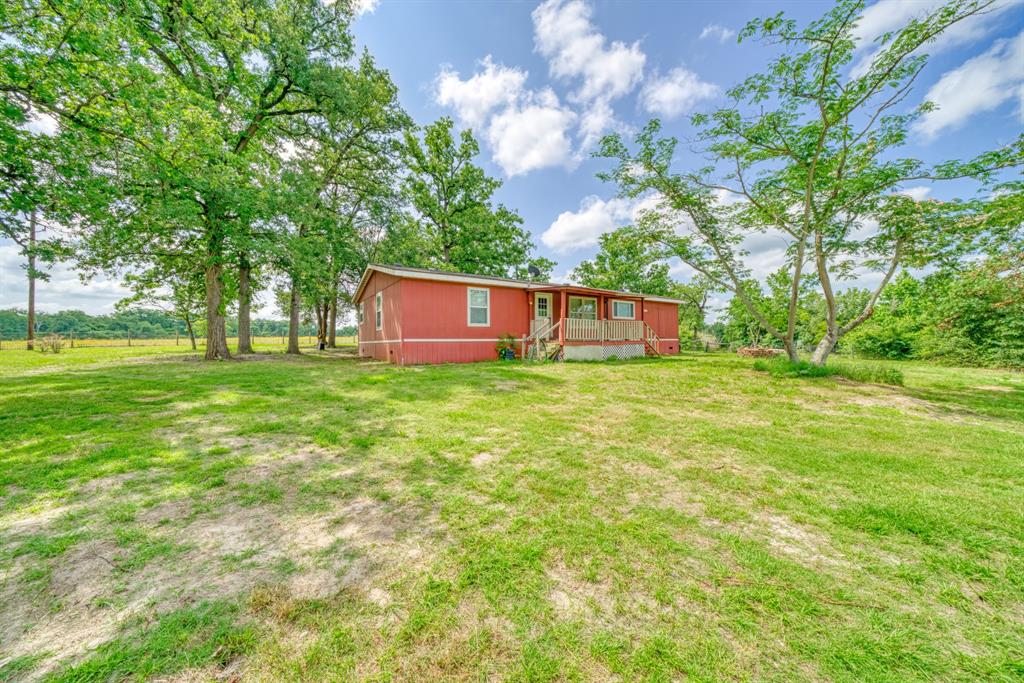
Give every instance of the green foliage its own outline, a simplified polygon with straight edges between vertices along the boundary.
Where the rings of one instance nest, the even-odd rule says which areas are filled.
[[[900,107],[927,61],[926,46],[945,30],[987,9],[988,0],[952,0],[912,19],[878,40],[879,49],[864,69],[851,68],[856,46],[855,32],[865,10],[859,0],[840,0],[821,18],[801,28],[781,14],[750,22],[740,35],[783,48],[762,73],[753,75],[729,91],[731,105],[693,118],[710,165],[675,172],[677,139],[660,137],[660,123],[653,119],[628,146],[617,134],[605,138],[597,155],[615,160],[617,166],[599,177],[616,183],[623,197],[657,196],[660,201],[639,220],[650,241],[661,244],[715,285],[732,292],[755,322],[787,349],[790,359],[796,359],[798,315],[807,278],[820,290],[824,327],[819,331],[813,361],[822,364],[840,339],[870,317],[876,296],[901,264],[917,266],[958,257],[983,241],[1014,203],[993,212],[993,221],[978,220],[981,210],[976,202],[918,202],[897,192],[906,182],[924,177],[935,179],[972,178],[982,185],[996,183],[999,171],[1023,163],[1024,134],[1011,144],[968,161],[954,160],[930,166],[917,159],[897,157],[897,151],[906,144],[911,124],[932,107],[927,102],[907,112]],[[771,231],[781,234],[789,244],[783,278],[788,286],[781,318],[776,305],[749,285],[750,271],[742,245],[746,237]],[[858,269],[880,273],[880,284],[844,322],[836,284]],[[859,230],[871,221],[879,225],[876,231]]]
[[[832,362],[826,365],[818,365],[803,360],[795,362],[779,357],[771,359],[758,359],[752,364],[755,370],[766,372],[776,377],[841,377],[857,382],[900,386],[904,385],[903,373],[896,367],[862,363]]]
[[[510,353],[514,357],[517,344],[517,339],[513,335],[505,333],[499,336],[496,346],[496,350],[499,359],[504,359],[506,354]]]
[[[669,273],[668,259],[672,258],[672,251],[663,246],[650,241],[644,230],[633,226],[626,226],[600,236],[600,250],[593,260],[585,260],[576,267],[570,275],[571,280],[590,287],[679,298],[686,302],[679,310],[680,329],[689,334],[695,334],[704,330],[706,310],[709,295],[716,290],[704,277],[698,277],[688,283],[681,283],[672,279]]]
[[[582,261],[570,274],[572,280],[588,287],[666,296],[671,296],[674,284],[670,276],[667,260],[671,255],[665,248],[650,242],[636,227],[628,226],[600,236],[600,249],[594,259]]]
[[[266,257],[274,241],[266,230],[292,195],[280,192],[281,132],[297,117],[345,110],[355,103],[346,80],[353,43],[347,27],[352,14],[348,4],[301,0],[243,2],[200,0],[188,4],[128,2],[115,5],[97,0],[25,3],[11,6],[4,22],[3,60],[0,93],[56,118],[69,141],[86,162],[84,174],[59,199],[75,215],[80,263],[90,272],[154,267],[164,272],[205,272],[208,358],[227,356],[223,318],[230,289],[224,273],[245,258]]]
[[[80,311],[63,311],[56,313],[37,313],[37,332],[42,335],[54,334],[79,339],[124,339],[130,333],[133,339],[165,339],[188,335],[185,323],[178,317],[165,312],[150,309],[136,308],[107,315],[90,315]],[[0,310],[0,340],[19,340],[24,338],[26,322],[26,313],[18,309]],[[252,321],[253,334],[257,336],[280,336],[288,334],[287,321],[256,319]],[[226,327],[228,334],[234,336],[237,332],[237,318],[228,317]],[[344,336],[355,334],[354,326],[339,328],[339,333]],[[315,334],[315,330],[307,325],[300,330],[303,335]]]
[[[508,277],[526,277],[531,264],[541,271],[540,280],[548,279],[555,264],[548,259],[530,256],[534,247],[518,213],[500,204],[494,207],[492,197],[502,182],[488,175],[472,162],[479,152],[479,147],[470,130],[464,130],[456,137],[453,133],[453,120],[443,118],[424,128],[422,138],[408,132],[405,142],[405,160],[410,172],[406,182],[406,191],[415,213],[415,220],[422,231],[422,265],[459,272]]]
[[[859,353],[874,357],[896,359],[919,358],[963,365],[1024,368],[1024,278],[1019,268],[1014,268],[1007,259],[994,258],[974,266],[957,271],[943,271],[918,280],[904,273],[884,290],[874,317],[849,337],[849,345]]]

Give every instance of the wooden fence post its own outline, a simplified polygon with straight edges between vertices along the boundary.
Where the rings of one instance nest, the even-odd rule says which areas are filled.
[[[74,334],[72,330],[70,333],[70,348],[74,349]]]
[[[131,347],[131,339],[130,328],[127,332],[127,337],[128,347]]]

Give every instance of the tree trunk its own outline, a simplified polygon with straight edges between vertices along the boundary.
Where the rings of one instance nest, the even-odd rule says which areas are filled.
[[[291,291],[289,305],[289,324],[288,343],[286,353],[291,354],[300,354],[299,345],[299,326],[301,295],[299,287],[298,279],[294,274],[291,278]]]
[[[223,304],[223,267],[218,263],[207,264],[205,271],[206,297],[206,320],[207,324],[205,360],[229,359],[230,355],[227,345],[225,320]]]
[[[795,363],[799,361],[798,349],[795,342],[790,338],[784,344],[788,359],[792,362]]]
[[[833,331],[828,331],[819,343],[814,352],[811,359],[811,363],[817,366],[824,366],[829,355],[833,351],[838,340]]]
[[[197,350],[197,345],[194,331],[192,323],[191,318],[186,318],[185,322],[191,345],[192,350],[195,351]]]
[[[239,283],[238,338],[237,353],[242,354],[250,354],[255,353],[252,346],[250,314],[251,310],[250,265],[244,255],[240,260],[238,271]]]
[[[30,213],[29,249],[27,254],[28,264],[28,306],[27,317],[26,346],[27,350],[34,350],[35,338],[35,286],[36,282],[35,267],[36,219],[36,213],[34,209]]]
[[[336,327],[337,317],[338,299],[337,294],[334,294],[331,301],[330,307],[328,337],[328,348],[336,348]]]
[[[326,330],[326,304],[321,305],[321,301],[317,301],[315,308],[316,312],[317,326],[317,336],[318,346],[326,342],[325,336]]]

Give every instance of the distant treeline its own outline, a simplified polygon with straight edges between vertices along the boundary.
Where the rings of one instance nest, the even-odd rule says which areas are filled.
[[[186,338],[187,330],[184,322],[160,311],[141,309],[105,315],[92,315],[76,310],[61,311],[57,313],[38,313],[36,317],[36,335],[56,334],[84,339],[112,339],[125,338],[130,334],[132,338],[143,339],[174,338],[176,334]],[[0,310],[0,338],[5,340],[24,339],[26,335],[27,315],[24,310],[16,309]],[[284,320],[257,319],[252,319],[252,335],[257,336],[286,336],[288,332],[288,322]],[[300,335],[316,335],[316,326],[312,322],[300,325]],[[227,318],[227,336],[237,336],[237,318]],[[355,327],[348,326],[337,330],[340,336],[350,336],[355,334]]]

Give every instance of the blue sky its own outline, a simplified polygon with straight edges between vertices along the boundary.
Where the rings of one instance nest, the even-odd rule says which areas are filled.
[[[599,234],[630,221],[637,203],[613,198],[615,189],[594,177],[609,162],[589,157],[597,137],[614,129],[629,134],[657,115],[668,133],[684,138],[693,133],[687,117],[725,103],[723,92],[744,77],[762,69],[774,50],[753,42],[736,43],[736,34],[749,19],[781,11],[803,23],[822,15],[830,5],[825,2],[705,2],[562,0],[531,2],[360,0],[362,11],[352,27],[359,46],[367,48],[398,85],[403,106],[420,125],[451,115],[459,125],[472,128],[481,144],[480,165],[505,182],[496,199],[521,213],[541,253],[559,263],[554,274],[563,279],[579,261],[593,256]],[[966,157],[1014,139],[1024,127],[1024,0],[1002,0],[988,15],[968,21],[942,37],[930,50],[932,57],[908,103],[916,104],[926,97],[939,103],[939,110],[920,123],[904,152],[929,161]],[[81,308],[90,312],[109,312],[122,291],[117,282],[104,279],[83,287],[69,270],[58,266],[52,282],[38,287],[41,309]],[[859,29],[863,37],[857,61],[870,57],[872,38],[936,4],[935,0],[881,0],[871,5]],[[0,307],[24,306],[22,276],[10,244],[0,244]],[[769,236],[748,244],[755,273],[764,274],[779,266],[783,245]],[[917,186],[907,190],[921,196],[944,197],[969,192],[969,186]],[[264,306],[260,315],[276,315],[271,306]],[[680,266],[675,273],[684,281],[689,274]]]

